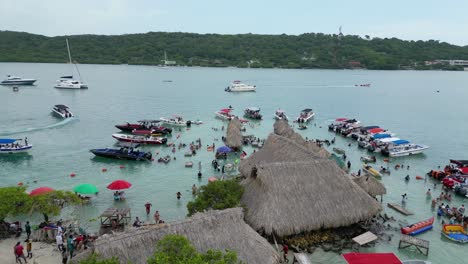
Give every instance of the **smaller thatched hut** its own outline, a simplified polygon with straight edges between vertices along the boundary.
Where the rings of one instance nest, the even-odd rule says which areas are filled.
[[[240,121],[237,117],[233,117],[235,118],[231,119],[228,125],[226,135],[226,145],[234,149],[239,149],[242,147],[243,143],[243,139],[241,131],[242,125]]]
[[[379,181],[373,177],[371,176],[361,176],[357,177],[353,177],[353,181],[365,191],[370,195],[373,197],[375,197],[379,195],[381,196],[385,194],[386,194],[386,189],[384,185]]]
[[[239,260],[246,263],[271,264],[280,263],[280,257],[267,240],[262,237],[243,221],[244,214],[241,208],[233,208],[224,210],[199,213],[185,220],[166,224],[146,226],[139,228],[133,228],[127,231],[113,235],[106,235],[96,240],[95,243],[94,251],[104,258],[117,257],[121,263],[132,263],[136,264],[147,263],[147,259],[153,254],[158,241],[168,234],[177,234],[187,237],[199,252],[205,252],[210,249],[214,249],[223,250],[227,249],[236,251]],[[73,262],[78,263],[92,252],[88,251],[73,258]]]
[[[255,229],[267,235],[287,236],[326,228],[334,228],[348,226],[363,220],[370,219],[382,210],[381,204],[374,199],[352,181],[333,161],[325,159],[312,160],[307,161],[262,163],[257,164],[242,183],[245,187],[245,191],[242,197],[241,201],[247,208],[245,219],[247,223]]]
[[[288,122],[284,120],[277,120],[274,125],[274,133],[280,136],[282,136],[292,140],[298,144],[307,148],[310,152],[314,153],[320,157],[324,158],[328,158],[330,157],[330,153],[324,148],[320,147],[316,144],[314,142],[306,141],[301,135],[296,132],[295,132],[293,128],[289,126]]]

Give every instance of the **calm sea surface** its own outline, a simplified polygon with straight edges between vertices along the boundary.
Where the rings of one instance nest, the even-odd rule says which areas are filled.
[[[418,181],[413,178],[446,163],[450,158],[467,159],[468,139],[468,114],[466,103],[468,96],[468,72],[314,70],[183,68],[164,69],[147,66],[80,65],[80,72],[89,86],[89,90],[63,90],[52,88],[58,76],[69,74],[70,66],[63,64],[32,64],[0,63],[0,77],[9,74],[38,79],[36,86],[20,87],[19,92],[13,92],[11,87],[0,86],[0,137],[27,138],[34,147],[29,156],[13,157],[0,157],[0,186],[11,186],[21,182],[28,183],[29,190],[42,186],[68,190],[81,183],[94,183],[100,190],[98,197],[93,199],[90,206],[65,210],[63,217],[71,215],[81,220],[81,225],[90,229],[98,228],[97,216],[108,207],[132,207],[132,215],[147,220],[143,205],[149,200],[165,220],[183,219],[187,213],[185,204],[192,199],[191,186],[206,184],[208,177],[216,174],[210,165],[214,154],[206,151],[206,145],[214,143],[220,147],[220,138],[224,132],[212,130],[227,125],[213,116],[216,110],[232,105],[236,114],[241,115],[244,108],[251,106],[260,107],[265,119],[253,127],[247,127],[247,133],[264,138],[272,131],[273,120],[272,115],[277,108],[284,108],[290,118],[295,117],[301,109],[312,107],[317,114],[313,125],[300,133],[309,138],[331,139],[334,135],[327,131],[327,123],[338,117],[354,117],[369,125],[379,125],[395,133],[398,137],[432,147],[423,155],[395,159],[395,163],[410,165],[410,170],[397,170],[382,179],[388,190],[383,202],[400,202],[402,193],[408,193],[407,208],[416,214],[405,217],[385,207],[385,212],[399,220],[392,225],[412,223],[435,215],[425,194],[426,190],[433,187],[433,181]],[[157,163],[124,162],[95,158],[88,149],[113,147],[116,141],[110,135],[119,131],[113,125],[145,119],[157,119],[174,114],[181,114],[185,119],[204,120],[204,125],[194,126],[188,131],[174,132],[170,142],[189,143],[201,137],[203,148],[195,157],[184,157],[184,150],[176,151],[177,160],[166,165]],[[418,237],[431,241],[428,259],[434,263],[466,263],[468,252],[465,245],[455,244],[443,238],[440,233],[442,219],[438,218],[432,230]],[[380,242],[376,247],[365,250],[381,252],[395,251],[402,259],[425,258],[414,250],[398,250],[398,232],[390,242]],[[111,191],[106,189],[107,184],[117,179],[125,179],[133,184],[124,203],[114,203]],[[345,149],[352,163],[352,171],[360,169],[359,157],[368,154],[346,139],[337,136],[336,146]],[[229,82],[238,79],[258,86],[257,93],[230,94],[223,91]],[[63,122],[50,114],[54,104],[67,104],[78,119]],[[312,256],[314,263],[343,263],[340,256],[318,250]],[[203,177],[200,181],[197,176],[198,168],[184,168],[184,162],[189,160],[195,163],[202,162]],[[171,154],[171,148],[155,146],[141,148],[162,155]],[[467,202],[457,195],[451,204],[457,206]],[[408,184],[403,179],[407,173],[413,177]],[[372,83],[371,87],[354,87],[362,83]],[[182,191],[182,199],[178,201],[175,194]],[[435,195],[441,192],[441,185],[437,185]],[[76,173],[76,178],[69,177],[70,173]],[[33,221],[41,221],[38,214]]]

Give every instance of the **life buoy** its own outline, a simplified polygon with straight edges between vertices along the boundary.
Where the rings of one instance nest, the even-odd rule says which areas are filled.
[[[77,175],[75,173],[71,173],[70,176],[71,177],[75,177]]]

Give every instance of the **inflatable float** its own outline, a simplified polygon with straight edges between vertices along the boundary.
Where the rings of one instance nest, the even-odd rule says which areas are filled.
[[[412,236],[420,234],[425,232],[433,228],[434,218],[435,217],[432,217],[426,220],[422,221],[421,221],[417,223],[409,225],[405,227],[401,228],[401,233],[404,234]]]

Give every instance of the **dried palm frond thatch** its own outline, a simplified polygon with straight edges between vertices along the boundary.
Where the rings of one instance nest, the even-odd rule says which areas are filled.
[[[231,119],[228,125],[226,135],[226,145],[232,148],[238,149],[242,147],[243,141],[241,130],[242,125],[240,121],[237,117],[233,117],[235,118]]]
[[[245,191],[241,201],[247,208],[245,221],[255,229],[268,235],[275,234],[281,236],[293,235],[308,231],[346,226],[368,219],[377,214],[382,208],[380,204],[352,181],[333,161],[324,159],[311,159],[307,161],[260,163],[255,166],[244,181]]]
[[[373,197],[386,194],[386,189],[384,185],[379,181],[373,177],[371,176],[361,176],[357,177],[352,178],[354,182],[370,195]]]
[[[307,141],[299,134],[295,132],[293,128],[289,126],[288,122],[284,120],[277,120],[274,125],[274,133],[280,136],[282,136],[290,139],[294,141],[298,144],[304,146],[305,148],[321,157],[325,158],[329,158],[330,157],[330,153],[325,149],[319,146],[313,142]]]
[[[96,240],[94,251],[104,258],[117,257],[121,263],[147,263],[147,259],[154,253],[157,242],[163,238],[166,234],[177,234],[187,237],[198,251],[203,253],[210,249],[217,249],[222,250],[227,249],[236,251],[239,259],[246,263],[279,263],[280,258],[276,252],[270,244],[243,221],[244,214],[241,208],[233,208],[229,209],[216,211],[209,211],[205,213],[199,213],[185,220],[165,224],[146,226],[139,228],[133,228],[127,231],[113,235],[106,235]],[[73,258],[75,262],[86,257],[86,253]]]

